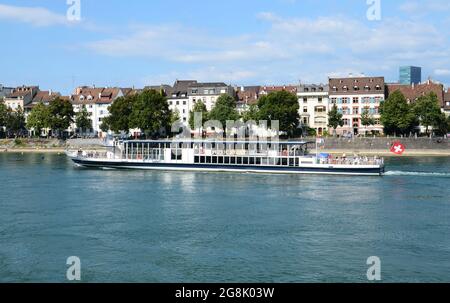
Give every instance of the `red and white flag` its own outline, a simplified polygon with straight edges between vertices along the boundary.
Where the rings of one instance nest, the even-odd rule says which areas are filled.
[[[402,155],[406,150],[406,147],[400,142],[394,142],[390,150],[393,153],[398,155]]]

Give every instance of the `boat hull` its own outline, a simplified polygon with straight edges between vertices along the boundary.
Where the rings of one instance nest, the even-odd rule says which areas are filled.
[[[296,167],[280,166],[256,166],[234,165],[199,164],[165,163],[133,162],[119,161],[96,160],[88,159],[72,158],[72,161],[79,166],[91,168],[128,169],[151,170],[176,171],[192,171],[215,172],[231,172],[254,173],[292,174],[317,174],[340,175],[354,175],[379,176],[384,173],[384,167],[376,165],[372,166],[360,166],[344,165],[340,166],[324,165],[317,165]]]

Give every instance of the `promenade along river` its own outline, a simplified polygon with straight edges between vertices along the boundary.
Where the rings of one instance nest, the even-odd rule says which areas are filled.
[[[371,255],[381,258],[382,279],[386,282],[450,282],[450,158],[393,158],[387,160],[387,175],[383,177],[357,177],[269,175],[213,173],[124,171],[77,169],[63,155],[17,154],[2,153],[0,160],[0,282],[66,282],[67,258],[74,255],[81,259],[81,277],[84,282],[331,282],[366,282],[367,260]]]

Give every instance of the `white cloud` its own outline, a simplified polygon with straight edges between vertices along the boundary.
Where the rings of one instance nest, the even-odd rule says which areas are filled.
[[[400,5],[400,10],[408,14],[423,15],[436,12],[445,12],[450,11],[450,3],[446,0],[428,0],[424,1],[409,1],[405,2]]]
[[[440,76],[450,76],[450,69],[435,69],[434,72],[435,75]]]
[[[37,26],[66,25],[70,23],[65,15],[61,15],[53,12],[45,8],[37,7],[25,7],[15,6],[0,4],[0,19],[18,22],[28,23]]]

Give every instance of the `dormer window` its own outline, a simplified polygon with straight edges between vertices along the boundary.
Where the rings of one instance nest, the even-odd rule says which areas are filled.
[[[379,85],[377,85],[376,88],[376,90],[381,90],[381,86]]]
[[[91,101],[93,98],[93,96],[89,95],[87,98],[87,100]]]
[[[309,92],[309,88],[306,88],[305,86],[304,91],[305,92]]]
[[[343,86],[343,90],[346,91],[348,91],[348,86]]]
[[[359,86],[356,86],[355,84],[354,89],[355,91],[359,91]]]
[[[337,92],[337,87],[335,86],[333,86],[332,90],[335,92]]]
[[[370,87],[367,85],[366,84],[365,89],[366,91],[370,91]]]
[[[82,94],[79,99],[81,100],[79,101],[84,101],[85,98]]]

